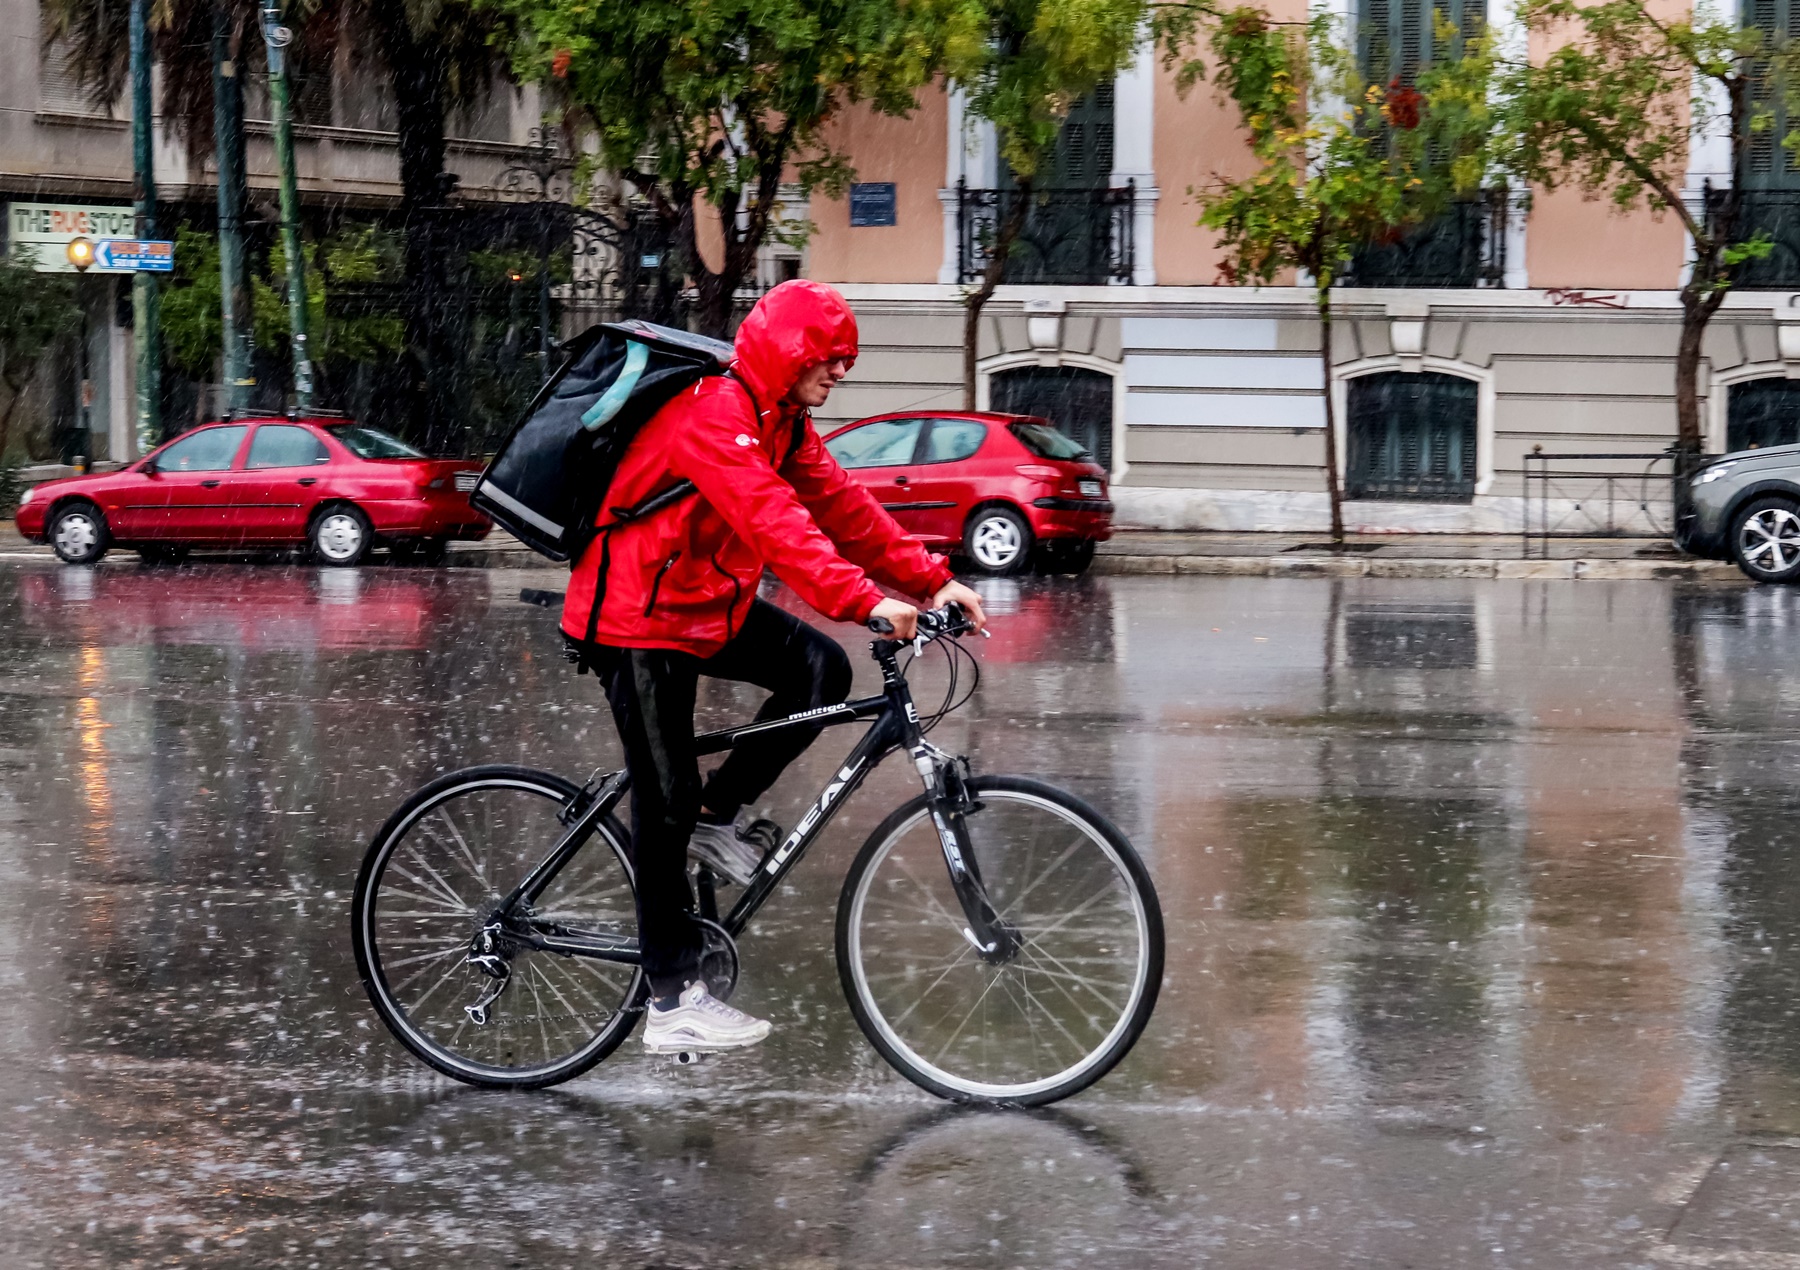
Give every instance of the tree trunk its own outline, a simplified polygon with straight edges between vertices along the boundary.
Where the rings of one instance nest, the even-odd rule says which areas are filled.
[[[1677,419],[1677,447],[1688,454],[1699,454],[1703,445],[1698,392],[1698,376],[1706,327],[1711,316],[1711,309],[1704,304],[1704,297],[1693,294],[1691,286],[1682,292],[1683,313],[1677,353],[1675,388]]]
[[[445,66],[432,43],[416,40],[403,0],[377,0],[370,11],[389,70],[396,104],[404,253],[404,296],[410,437],[433,454],[448,449],[460,420],[452,296],[446,284],[455,262],[445,207],[453,183],[445,174]]]
[[[975,410],[977,399],[977,366],[979,358],[979,330],[981,313],[1002,279],[1010,249],[1022,231],[1028,215],[1031,190],[1030,179],[1017,181],[1013,204],[999,224],[979,285],[965,298],[965,320],[963,338],[963,368],[964,410]]]
[[[1337,466],[1338,447],[1333,382],[1332,333],[1329,285],[1315,285],[1315,294],[1320,325],[1320,351],[1325,413],[1325,458],[1324,469],[1330,509],[1331,537],[1334,546],[1342,546],[1345,536],[1342,508],[1342,499]]]

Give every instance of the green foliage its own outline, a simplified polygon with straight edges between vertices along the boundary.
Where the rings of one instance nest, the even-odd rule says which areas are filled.
[[[7,453],[12,420],[26,389],[46,357],[78,331],[81,319],[72,275],[35,272],[33,257],[28,249],[17,249],[11,257],[0,256],[0,382],[7,391],[6,403],[0,407],[0,459]]]
[[[1033,178],[1054,145],[1065,116],[1074,103],[1129,65],[1152,12],[1145,0],[944,0],[931,15],[943,48],[943,66],[948,78],[966,88],[969,113],[993,123],[1001,156],[1021,182]]]
[[[309,324],[316,358],[370,363],[395,355],[404,343],[404,321],[392,315],[329,316],[325,302],[329,286],[397,282],[403,273],[402,248],[397,235],[376,226],[355,226],[339,232],[311,251],[307,275]],[[162,326],[166,363],[194,380],[212,379],[222,350],[219,248],[216,236],[184,225],[176,233],[176,271],[162,298]],[[279,240],[269,255],[266,269],[251,277],[253,329],[256,346],[286,358],[290,335],[286,295],[286,256]]]
[[[1250,177],[1197,191],[1204,209],[1201,224],[1216,231],[1230,256],[1223,273],[1233,282],[1270,283],[1286,269],[1305,269],[1323,294],[1361,247],[1393,239],[1442,212],[1453,198],[1478,188],[1488,168],[1484,139],[1491,123],[1484,82],[1487,53],[1479,40],[1461,59],[1448,58],[1421,76],[1418,88],[1364,83],[1331,13],[1318,10],[1302,29],[1278,26],[1260,9],[1245,7],[1226,15],[1211,36],[1218,87],[1237,109],[1258,168]]]
[[[700,286],[703,323],[718,328],[729,313],[730,293],[747,275],[776,218],[783,179],[794,179],[802,191],[841,195],[852,175],[847,154],[832,144],[826,126],[849,102],[863,101],[886,113],[905,114],[915,106],[914,93],[939,64],[944,33],[923,19],[930,11],[884,0],[642,0],[629,4],[571,0],[490,0],[515,24],[514,71],[556,91],[598,137],[599,149],[586,166],[624,174],[674,236],[685,266]],[[694,229],[695,201],[717,208],[726,245],[722,268],[715,273],[700,259]],[[805,228],[790,224],[789,238]]]

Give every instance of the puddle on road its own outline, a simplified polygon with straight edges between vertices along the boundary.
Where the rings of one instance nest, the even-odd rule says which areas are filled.
[[[1021,771],[1070,786],[1107,811],[1139,845],[1158,883],[1169,930],[1168,978],[1150,1032],[1122,1068],[1056,1114],[995,1114],[943,1107],[887,1070],[853,1026],[832,963],[832,909],[852,851],[914,783],[893,763],[869,783],[745,940],[741,1002],[777,1025],[758,1051],[677,1071],[627,1046],[590,1076],[553,1092],[495,1095],[436,1081],[381,1030],[362,999],[348,945],[347,900],[364,843],[401,797],[445,768],[503,760],[582,777],[617,754],[598,692],[559,657],[553,613],[515,600],[537,574],[221,566],[155,570],[0,570],[0,1043],[0,1092],[21,1177],[0,1203],[0,1261],[21,1266],[102,1263],[931,1266],[1616,1263],[1654,1251],[1709,1161],[1800,1129],[1800,801],[1792,782],[1800,696],[1791,650],[1800,592],[1651,583],[1120,578],[997,583],[979,694],[933,736],[989,772]],[[770,814],[789,824],[851,741],[829,732],[773,795]],[[756,693],[714,684],[702,696],[703,727],[748,716]],[[1772,1217],[1736,1248],[1800,1255],[1800,1237]],[[933,701],[943,679],[925,666],[917,695]],[[839,628],[856,661],[866,635]]]

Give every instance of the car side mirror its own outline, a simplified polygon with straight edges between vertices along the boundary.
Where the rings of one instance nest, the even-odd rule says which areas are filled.
[[[153,477],[159,474],[159,466],[153,461],[147,461],[139,468],[143,474],[149,477]]]

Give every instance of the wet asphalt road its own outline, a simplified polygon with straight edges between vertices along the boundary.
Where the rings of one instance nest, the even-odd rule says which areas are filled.
[[[591,1075],[549,1093],[487,1094],[432,1077],[385,1035],[361,997],[348,944],[347,899],[363,844],[402,796],[441,769],[515,760],[582,776],[617,753],[596,689],[557,656],[553,613],[516,603],[520,585],[561,585],[551,573],[203,566],[176,571],[20,565],[0,571],[0,1092],[12,1170],[0,1194],[0,1265],[843,1267],[1800,1266],[1800,670],[1800,591],[1662,584],[1123,578],[990,584],[997,620],[979,696],[935,736],[988,771],[1033,773],[1073,787],[1113,814],[1146,855],[1169,919],[1169,973],[1150,1032],[1117,1072],[1051,1114],[980,1113],[942,1106],[889,1071],[854,1030],[831,963],[831,911],[853,848],[914,786],[896,762],[872,779],[747,938],[739,1003],[774,1020],[776,1035],[755,1052],[680,1070],[627,1046]],[[789,824],[851,740],[830,732],[773,795],[773,814]],[[755,694],[717,685],[702,698],[706,724],[747,716]]]

